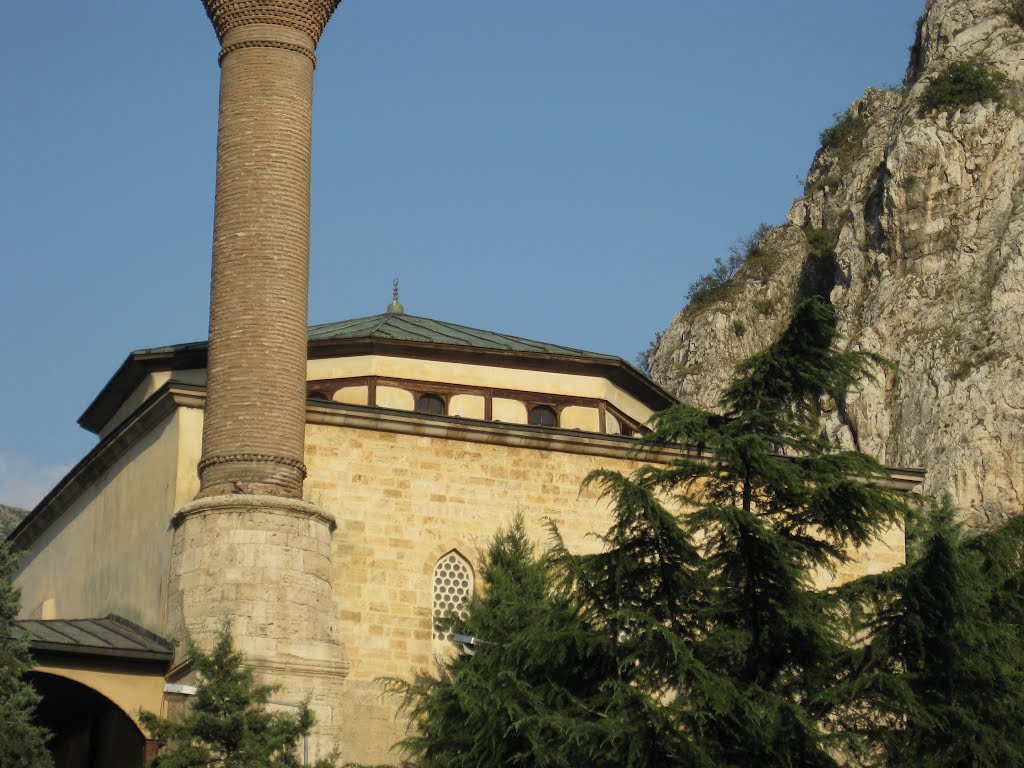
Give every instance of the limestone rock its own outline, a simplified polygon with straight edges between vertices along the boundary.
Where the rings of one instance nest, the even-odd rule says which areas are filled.
[[[902,91],[868,90],[824,140],[808,174],[804,197],[794,203],[784,224],[764,240],[771,267],[745,265],[716,299],[690,305],[676,316],[651,357],[652,377],[684,400],[713,409],[734,365],[776,338],[801,292],[826,291],[839,311],[844,344],[885,356],[897,365],[827,409],[823,427],[839,444],[859,447],[889,465],[927,468],[926,494],[950,492],[968,525],[983,529],[1024,510],[1024,108],[1024,28],[1009,15],[1009,0],[930,0],[920,26]],[[955,111],[923,114],[918,106],[926,84],[950,61],[980,55],[1011,77],[1010,93],[1001,107],[988,101]]]

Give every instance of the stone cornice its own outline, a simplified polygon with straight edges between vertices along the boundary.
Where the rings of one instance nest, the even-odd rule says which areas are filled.
[[[665,463],[684,454],[698,459],[702,455],[692,449],[659,448],[640,448],[635,439],[619,436],[443,416],[435,416],[381,408],[310,400],[306,406],[306,423],[487,444],[516,448],[562,452],[651,463]],[[162,387],[80,461],[8,537],[17,548],[27,548],[58,518],[79,495],[104,473],[144,435],[181,407],[204,408],[206,396],[205,387],[172,381]],[[913,468],[887,468],[891,476],[883,485],[907,492],[915,490],[924,480],[925,470]]]
[[[276,496],[267,496],[251,494],[227,494],[219,496],[200,498],[186,505],[176,512],[172,519],[172,524],[176,529],[188,518],[220,513],[231,513],[257,511],[269,514],[276,514],[306,519],[318,522],[326,527],[332,532],[336,529],[336,522],[333,516],[316,506],[304,501]]]

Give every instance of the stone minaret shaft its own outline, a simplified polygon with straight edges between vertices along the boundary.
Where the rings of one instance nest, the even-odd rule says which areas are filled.
[[[305,471],[303,462],[306,380],[310,173],[312,96],[315,47],[326,23],[341,0],[203,0],[221,44],[221,80],[208,368],[208,389],[200,473],[200,497],[242,493],[301,498]]]

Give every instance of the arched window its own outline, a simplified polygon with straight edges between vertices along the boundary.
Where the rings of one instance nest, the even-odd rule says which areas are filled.
[[[436,649],[445,645],[452,639],[452,633],[441,629],[438,625],[439,619],[449,616],[464,617],[468,605],[473,595],[474,579],[472,570],[467,560],[455,550],[451,550],[440,558],[435,565],[433,576],[433,636]]]
[[[444,415],[446,411],[444,399],[440,396],[432,393],[421,394],[417,399],[415,406],[415,411],[419,413],[423,413],[435,415]]]
[[[549,406],[543,405],[538,405],[531,408],[528,419],[530,425],[550,427],[555,427],[558,423],[557,414],[555,410]]]

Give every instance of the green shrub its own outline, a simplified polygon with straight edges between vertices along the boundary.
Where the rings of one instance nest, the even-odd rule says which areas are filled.
[[[839,187],[843,180],[842,176],[836,173],[828,173],[820,176],[813,181],[808,181],[804,186],[804,194],[807,196],[819,190],[826,190],[830,188],[834,189]]]
[[[636,355],[634,361],[637,367],[645,374],[650,374],[654,355],[657,350],[664,333],[663,331],[658,331],[652,341],[650,341],[647,348]]]
[[[763,222],[751,235],[738,241],[731,249],[727,259],[715,258],[715,265],[710,272],[700,276],[690,286],[687,296],[688,305],[696,305],[712,301],[724,297],[728,285],[737,272],[746,264],[750,264],[754,269],[753,276],[759,279],[765,276],[767,269],[767,253],[764,248],[764,240],[773,227]]]
[[[758,313],[765,317],[769,317],[775,314],[776,306],[776,301],[772,299],[759,299],[754,302],[754,307]]]
[[[859,144],[863,139],[867,129],[867,122],[862,115],[845,112],[839,112],[834,115],[834,123],[820,132],[819,137],[822,149],[827,150],[837,150],[852,144]]]
[[[993,66],[989,61],[982,57],[976,57],[971,59],[951,62],[926,86],[921,102],[922,110],[927,112],[936,110],[949,111],[969,106],[984,101],[993,101],[1001,105],[1010,79],[1007,75]]]
[[[821,255],[834,252],[839,239],[840,229],[817,228],[806,224],[803,229],[806,238],[813,252],[817,255]]]
[[[735,334],[739,339],[744,336],[747,330],[745,323],[741,320],[735,318],[732,322],[732,327]]]

